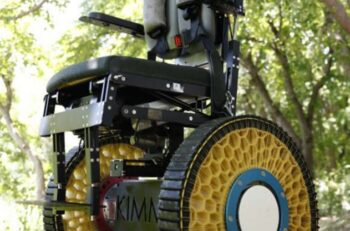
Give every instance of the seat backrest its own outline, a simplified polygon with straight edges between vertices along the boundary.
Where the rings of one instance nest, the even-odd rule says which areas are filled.
[[[192,20],[188,20],[184,19],[185,9],[179,6],[192,1],[176,0],[144,0],[144,22],[147,46],[149,51],[153,51],[158,56],[165,59],[178,59],[178,62],[185,64],[192,64],[194,60],[198,61],[204,58],[205,56],[204,50],[200,44],[196,43],[187,43],[188,38],[185,36],[193,29]],[[218,44],[221,41],[217,41],[218,26],[218,21],[217,16],[213,10],[206,4],[201,4],[198,15],[199,17],[199,22],[205,34]]]

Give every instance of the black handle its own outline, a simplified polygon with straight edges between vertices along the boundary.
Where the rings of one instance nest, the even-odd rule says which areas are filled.
[[[145,32],[144,34],[144,29],[143,25],[115,17],[101,13],[97,12],[93,12],[88,15],[89,16],[84,16],[80,18],[81,21],[103,27],[109,28],[116,31],[126,33],[138,38],[144,38]]]

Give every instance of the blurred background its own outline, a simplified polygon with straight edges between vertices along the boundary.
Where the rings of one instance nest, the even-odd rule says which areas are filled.
[[[238,114],[254,114],[271,119],[287,130],[300,146],[313,173],[318,194],[320,221],[320,230],[350,230],[350,0],[262,0],[258,1],[246,0],[246,17],[241,19],[241,26],[239,36],[243,46],[241,59],[242,65],[239,83]],[[142,23],[142,0],[1,0],[0,5],[0,230],[42,230],[41,208],[16,203],[16,201],[43,199],[46,182],[50,176],[51,140],[38,138],[38,128],[43,109],[43,98],[47,81],[56,72],[68,65],[96,57],[112,54],[145,58],[145,43],[123,34],[119,34],[79,22],[79,17],[93,11],[103,12],[118,17]]]

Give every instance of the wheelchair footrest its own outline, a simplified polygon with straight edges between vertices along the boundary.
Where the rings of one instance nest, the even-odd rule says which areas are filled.
[[[119,160],[112,160],[110,170],[110,175],[113,177],[120,177],[124,176],[131,177],[162,177],[164,172],[163,165],[154,160],[123,160],[117,159]]]

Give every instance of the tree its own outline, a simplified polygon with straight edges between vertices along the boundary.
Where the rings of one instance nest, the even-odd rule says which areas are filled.
[[[318,119],[328,114],[325,110],[324,105],[333,103],[335,99],[324,97],[321,93],[326,89],[330,89],[335,82],[343,89],[349,86],[345,79],[344,73],[339,69],[341,48],[347,45],[344,41],[341,45],[332,34],[335,29],[333,19],[329,17],[329,13],[317,2],[303,1],[294,2],[282,1],[248,1],[247,12],[247,18],[244,23],[242,34],[243,44],[243,64],[250,78],[249,83],[245,82],[247,88],[253,86],[255,91],[249,90],[249,94],[244,94],[243,102],[251,102],[258,99],[256,107],[275,121],[290,134],[301,148],[309,167],[313,170],[316,140],[320,138],[319,129],[323,123],[318,123]],[[262,101],[264,107],[258,104]],[[255,95],[260,95],[261,100]]]
[[[0,19],[0,26],[2,29],[2,34],[0,37],[0,52],[2,57],[0,60],[0,82],[4,90],[0,94],[0,116],[1,122],[5,124],[8,134],[11,138],[13,143],[17,146],[20,151],[25,154],[32,163],[36,179],[36,199],[43,199],[45,188],[44,172],[42,162],[38,155],[34,154],[26,132],[20,129],[21,124],[12,113],[12,109],[15,99],[15,90],[12,85],[16,73],[16,69],[22,66],[36,66],[35,60],[42,59],[42,54],[35,43],[35,38],[29,31],[29,25],[35,21],[28,21],[27,18],[31,18],[32,20],[36,17],[42,17],[44,13],[43,6],[49,2],[48,0],[34,1],[29,2],[22,0],[16,1],[5,1],[0,10],[1,14]],[[54,1],[50,1],[50,4],[58,4]]]

